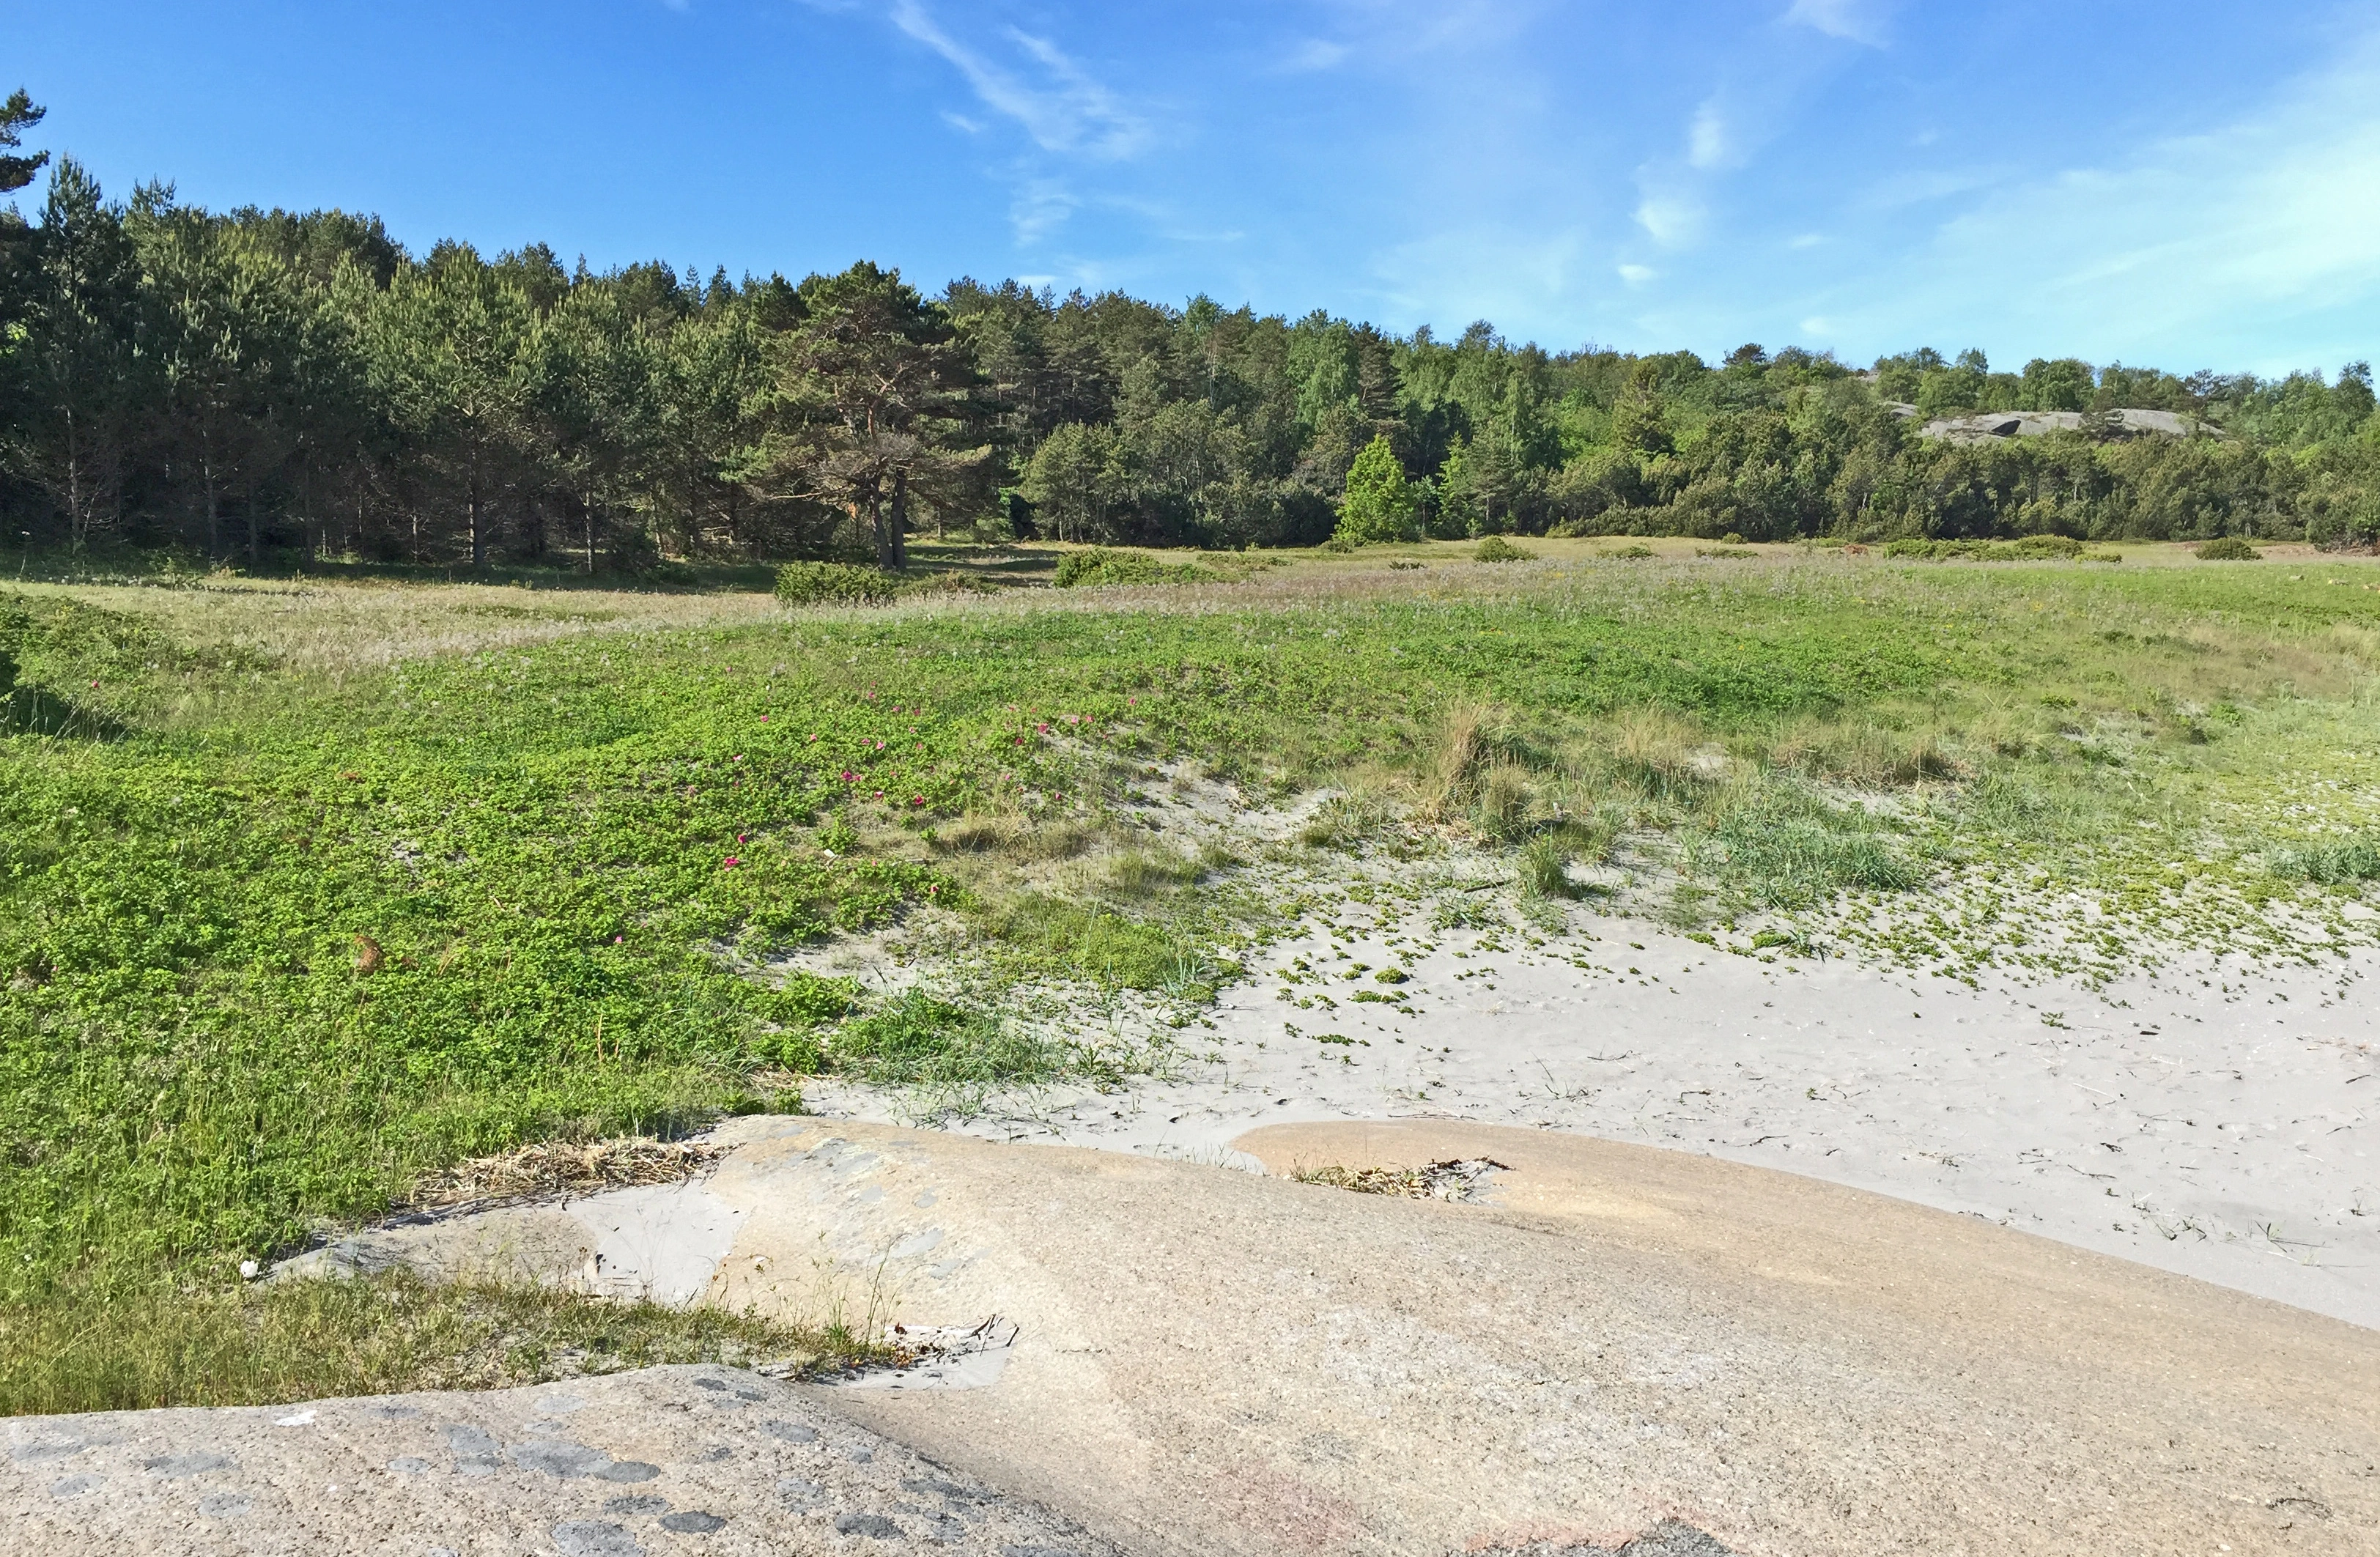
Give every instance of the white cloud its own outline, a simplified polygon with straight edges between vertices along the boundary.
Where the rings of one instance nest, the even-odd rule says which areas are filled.
[[[1785,22],[1805,26],[1827,35],[1880,48],[1886,42],[1885,27],[1889,8],[1887,0],[1795,0],[1784,18]]]
[[[1145,149],[1151,139],[1148,122],[1048,40],[1011,28],[1004,34],[1013,47],[1039,67],[1039,80],[1026,80],[1020,73],[953,37],[915,0],[894,0],[890,18],[904,33],[935,52],[958,69],[985,105],[1017,121],[1042,151],[1079,153],[1104,160],[1126,160]]]
[[[1621,263],[1616,267],[1616,274],[1624,281],[1632,286],[1641,285],[1657,278],[1658,273],[1649,267],[1635,263]]]

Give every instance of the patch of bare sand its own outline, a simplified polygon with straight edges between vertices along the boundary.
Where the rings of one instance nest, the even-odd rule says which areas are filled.
[[[1203,1022],[1180,1031],[1163,1075],[1126,1089],[1041,1089],[947,1127],[997,1138],[1040,1139],[1248,1166],[1230,1142],[1259,1123],[1458,1118],[1605,1137],[1771,1166],[1958,1211],[2371,1326],[2380,1326],[2379,1036],[2362,989],[2380,955],[2252,970],[2190,960],[2100,987],[2080,979],[1958,981],[1849,961],[1731,956],[1645,920],[1580,917],[1581,929],[1532,945],[1510,930],[1428,931],[1349,911],[1264,949]],[[857,1118],[899,1118],[898,1098],[829,1080],[809,1090],[814,1111]]]

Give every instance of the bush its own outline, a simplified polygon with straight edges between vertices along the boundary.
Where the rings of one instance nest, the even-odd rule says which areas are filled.
[[[2237,536],[2225,536],[2201,542],[2195,549],[2197,558],[2205,561],[2260,561],[2261,553],[2244,539]]]
[[[1495,563],[1533,560],[1535,554],[1514,545],[1500,536],[1491,536],[1480,541],[1473,554],[1474,560],[1482,563]]]
[[[1211,581],[1220,576],[1196,565],[1165,563],[1145,552],[1090,548],[1067,553],[1060,562],[1053,581],[1060,588],[1147,585]]]
[[[783,603],[794,606],[821,603],[877,603],[890,599],[902,588],[899,576],[871,567],[825,562],[796,562],[784,565],[778,572],[774,593]]]
[[[1888,542],[1883,549],[1886,557],[1942,561],[1957,559],[1993,561],[2074,560],[2084,555],[2083,542],[2060,535],[2034,535],[2011,541],[1900,539]]]

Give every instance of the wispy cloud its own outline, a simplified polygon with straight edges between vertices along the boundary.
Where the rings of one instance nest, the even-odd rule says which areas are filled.
[[[1658,175],[1648,175],[1644,195],[1633,214],[1635,222],[1658,243],[1673,249],[1697,243],[1706,230],[1708,215],[1706,205],[1691,190],[1667,185]]]
[[[1012,66],[956,39],[916,0],[895,0],[889,15],[903,33],[935,52],[958,70],[986,106],[1016,121],[1040,150],[1111,161],[1128,160],[1147,148],[1152,137],[1148,120],[1049,40],[1012,27],[1002,30],[1010,51],[1023,58]]]
[[[1890,6],[1887,0],[1795,0],[1783,19],[1789,23],[1808,27],[1824,34],[1876,47],[1884,47]]]
[[[1346,59],[1351,52],[1347,44],[1322,39],[1306,39],[1290,48],[1281,58],[1280,68],[1290,73],[1312,73],[1333,69]]]
[[[1696,112],[1688,128],[1688,164],[1698,170],[1718,167],[1728,161],[1730,149],[1726,117],[1717,102],[1706,102]]]

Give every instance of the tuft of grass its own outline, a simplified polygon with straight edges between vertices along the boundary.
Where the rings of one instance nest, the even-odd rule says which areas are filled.
[[[1360,794],[1341,794],[1329,797],[1299,829],[1298,840],[1307,847],[1349,852],[1359,850],[1394,823],[1394,815],[1378,797]]]
[[[1029,1034],[990,1011],[912,987],[868,1015],[846,1022],[823,1045],[835,1069],[881,1084],[910,1086],[942,1092],[980,1092],[1050,1080],[1064,1069],[1065,1054],[1060,1046]]]
[[[2380,880],[2380,835],[2366,835],[2346,840],[2325,840],[2269,851],[2266,865],[2276,876],[2325,885],[2348,884]]]
[[[1759,907],[1784,910],[1808,908],[1847,891],[1906,892],[1921,883],[1924,874],[1890,845],[1871,816],[1856,809],[1832,807],[1816,797],[1775,785],[1724,811],[1707,835],[1718,853],[1710,875],[1730,894]]]
[[[1517,878],[1523,896],[1537,900],[1574,900],[1591,894],[1592,888],[1572,880],[1567,871],[1573,857],[1560,838],[1548,833],[1533,839],[1521,849],[1517,860]]]
[[[1166,894],[1196,883],[1206,875],[1206,867],[1200,862],[1163,849],[1129,849],[1111,858],[1102,875],[1106,890],[1126,898],[1142,899]]]
[[[272,1404],[343,1395],[508,1387],[664,1363],[776,1364],[808,1372],[872,1360],[879,1355],[868,1338],[840,1326],[803,1326],[713,1308],[674,1308],[649,1302],[613,1302],[537,1288],[429,1281],[400,1270],[346,1280],[305,1280],[188,1292],[157,1289],[81,1293],[79,1302],[0,1306],[0,1416]]]

